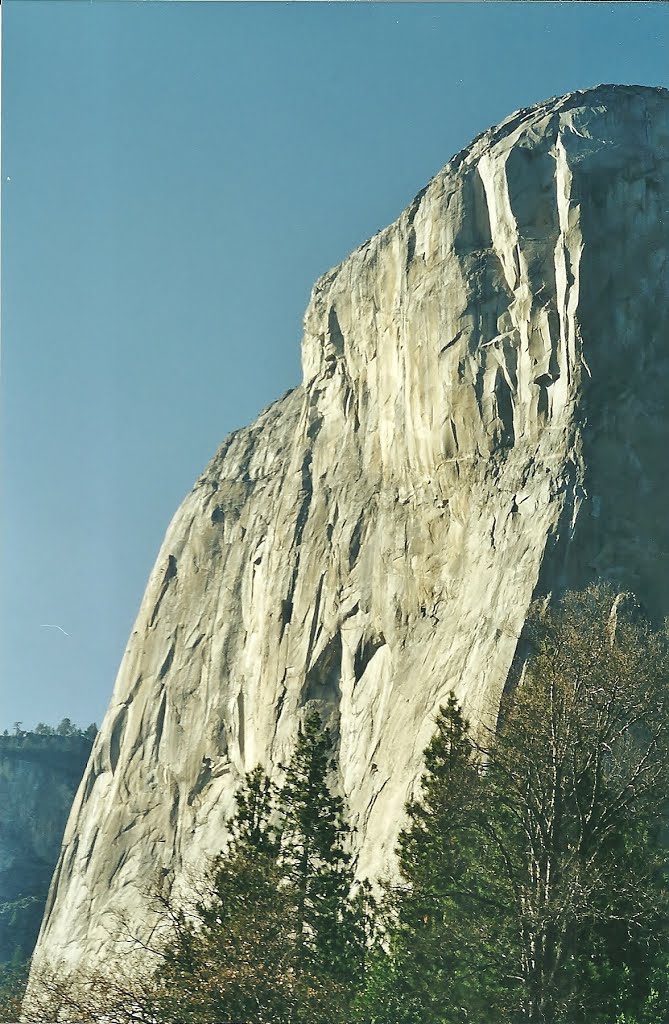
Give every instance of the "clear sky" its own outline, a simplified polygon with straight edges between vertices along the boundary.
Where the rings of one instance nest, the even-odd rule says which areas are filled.
[[[103,716],[147,578],[168,522],[223,437],[300,380],[299,353],[302,314],[314,279],[397,215],[436,171],[473,137],[514,110],[552,96],[607,81],[669,86],[669,6],[662,3],[205,3],[147,0],[8,0],[3,4],[2,121],[2,260],[0,728],[71,718],[84,725]]]

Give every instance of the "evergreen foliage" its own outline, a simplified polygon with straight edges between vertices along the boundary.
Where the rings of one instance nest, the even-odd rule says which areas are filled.
[[[665,834],[669,783],[669,647],[666,634],[653,631],[630,602],[616,601],[613,592],[601,587],[568,597],[559,609],[535,613],[529,627],[532,654],[522,680],[506,700],[495,734],[474,737],[453,696],[439,714],[436,733],[428,748],[420,795],[407,806],[408,823],[397,846],[402,885],[389,890],[386,911],[386,952],[377,956],[359,1010],[359,1019],[375,1024],[466,1024],[658,1024],[667,1020],[669,925],[666,884],[667,850]]]
[[[646,623],[634,603],[600,587],[569,596],[558,607],[534,610],[525,635],[530,655],[516,685],[505,695],[495,729],[470,726],[453,693],[438,714],[419,789],[406,808],[407,821],[397,844],[399,879],[384,884],[382,902],[376,907],[365,887],[355,888],[342,800],[329,787],[335,767],[330,736],[316,713],[306,715],[282,789],[277,791],[260,767],[249,775],[238,795],[227,848],[214,862],[186,908],[163,889],[156,896],[171,939],[154,950],[161,960],[157,970],[137,983],[88,979],[106,1019],[178,1024],[536,1024],[665,1024],[669,1017],[669,901],[667,896],[669,767],[669,638]],[[74,1019],[86,1019],[86,1003],[55,967],[45,985]],[[30,1019],[50,1021],[44,1001]]]
[[[187,1024],[307,1024],[343,1024],[362,975],[365,947],[364,905],[352,895],[353,875],[345,845],[348,830],[344,823],[342,800],[332,795],[327,782],[333,769],[330,737],[316,714],[307,715],[280,794],[259,767],[248,776],[239,794],[227,849],[214,861],[190,913],[172,910],[174,937],[162,953],[163,961],[156,975],[156,1000],[153,1010],[160,1021]]]
[[[97,725],[92,723],[84,729],[77,726],[68,718],[64,718],[57,727],[51,726],[41,722],[37,724],[33,730],[23,730],[21,722],[15,722],[12,734],[6,728],[0,736],[0,740],[14,739],[22,742],[14,743],[13,746],[28,745],[36,737],[84,738],[92,742],[97,734]],[[3,743],[3,747],[9,747],[13,744]]]
[[[343,816],[343,800],[331,793],[327,781],[335,769],[329,732],[323,726],[318,713],[309,714],[300,730],[296,750],[287,771],[279,802],[280,819],[282,823],[281,858],[282,871],[292,905],[292,918],[299,966],[348,983],[359,980],[364,962],[365,932],[358,902],[351,901],[354,884],[351,858],[345,847],[349,831]]]
[[[21,1009],[21,1004],[25,990],[27,978],[27,965],[22,958],[19,950],[12,962],[5,964],[0,964],[0,1022],[15,1022],[19,1020]]]
[[[12,733],[5,729],[0,736],[0,759],[30,761],[45,763],[55,759],[62,765],[71,763],[73,772],[78,773],[78,783],[97,733],[97,726],[93,723],[84,729],[73,726],[69,719],[64,719],[57,728],[40,723],[32,730],[23,730],[17,722]]]
[[[359,1019],[379,1024],[453,1024],[473,1020],[498,1021],[508,1001],[508,985],[501,981],[512,935],[506,912],[512,898],[506,879],[499,873],[494,850],[486,834],[485,779],[481,760],[456,698],[452,694],[437,716],[436,732],[425,753],[425,770],[419,796],[407,805],[408,824],[397,842],[401,884],[387,884],[383,912],[387,946],[375,950],[364,993],[358,1002]]]

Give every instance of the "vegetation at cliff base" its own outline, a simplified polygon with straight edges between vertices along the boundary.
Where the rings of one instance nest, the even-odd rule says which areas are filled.
[[[651,630],[632,602],[616,601],[614,593],[601,588],[568,597],[560,607],[534,613],[528,632],[533,654],[518,685],[505,699],[495,734],[475,734],[453,696],[440,712],[435,735],[428,748],[420,792],[407,808],[408,824],[398,840],[400,883],[387,886],[385,946],[376,955],[361,1003],[361,1019],[371,1024],[655,1024],[669,1020],[669,910],[667,894],[667,800],[669,793],[669,647],[666,634]]]
[[[249,774],[239,795],[227,850],[215,860],[205,882],[205,891],[189,916],[177,914],[175,935],[164,952],[164,960],[156,974],[156,1015],[162,1022],[231,1022],[265,1020],[280,1023],[349,1021],[352,998],[362,978],[366,950],[365,909],[356,897],[341,799],[331,793],[327,781],[333,769],[330,736],[315,712],[305,719],[283,787],[278,793],[260,768]]]
[[[48,1021],[60,1014],[72,1020],[108,1019],[185,1024],[240,1024],[260,1021],[275,1024],[347,1024],[352,1019],[354,999],[363,984],[372,906],[367,887],[355,884],[342,800],[329,788],[335,770],[331,738],[316,712],[306,714],[282,789],[278,790],[259,767],[248,775],[237,795],[237,812],[229,823],[229,837],[224,851],[213,860],[204,876],[192,880],[190,898],[179,899],[162,883],[152,890],[153,909],[164,925],[144,949],[158,966],[128,975],[121,961],[110,971],[68,972],[62,965],[42,966],[25,1013],[29,1020]]]
[[[384,882],[376,903],[365,885],[355,884],[343,803],[331,788],[335,768],[330,735],[314,712],[306,716],[280,791],[259,768],[250,774],[240,790],[226,848],[193,887],[190,902],[158,886],[153,903],[167,930],[149,946],[157,959],[128,978],[119,962],[112,973],[67,975],[56,965],[42,968],[24,1012],[27,1020],[54,1020],[54,1009],[73,1020],[107,1019],[175,1024],[488,1024],[665,1024],[669,1017],[668,801],[669,797],[669,636],[646,621],[633,600],[600,586],[533,611],[523,638],[522,669],[504,696],[494,729],[469,721],[453,693],[439,711],[420,780],[397,843],[397,874]]]
[[[21,1004],[24,996],[28,970],[27,962],[18,962],[0,965],[0,1022],[13,1022],[19,1021],[21,1010]]]

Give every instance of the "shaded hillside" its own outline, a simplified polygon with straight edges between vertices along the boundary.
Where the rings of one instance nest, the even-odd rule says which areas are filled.
[[[68,725],[58,733],[43,726],[41,732],[18,732],[0,737],[0,963],[23,959],[30,955],[37,937],[52,873],[57,860],[65,824],[90,751],[95,730],[91,728],[84,733]]]

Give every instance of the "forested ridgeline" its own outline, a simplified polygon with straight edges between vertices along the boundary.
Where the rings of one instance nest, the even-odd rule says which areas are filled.
[[[153,885],[154,906],[162,923],[148,942],[125,932],[122,939],[143,956],[128,970],[126,956],[97,969],[69,972],[60,964],[41,965],[24,1008],[25,1020],[43,1022],[59,1019],[178,1024],[510,1024],[665,1024],[669,1017],[669,928],[667,823],[669,783],[669,644],[666,631],[647,623],[633,599],[600,586],[534,610],[526,629],[527,662],[515,686],[505,695],[495,730],[470,722],[453,692],[437,713],[420,783],[407,806],[397,848],[397,872],[378,886],[356,881],[343,800],[332,790],[336,774],[330,735],[314,709],[305,714],[294,755],[278,786],[258,768],[243,782],[223,851],[193,883],[189,899],[177,901],[163,878]]]
[[[39,723],[33,730],[23,730],[20,723],[16,723],[11,733],[6,728],[0,736],[0,765],[17,761],[34,762],[50,767],[58,774],[67,773],[76,786],[83,773],[93,742],[97,733],[97,726],[92,724],[85,729],[73,725],[69,719],[64,719],[57,728]]]
[[[97,725],[93,723],[84,729],[73,724],[70,719],[66,718],[56,727],[40,723],[32,730],[24,730],[20,722],[15,723],[12,731],[5,729],[0,735],[0,757],[18,755],[28,757],[32,754],[46,752],[83,754],[87,757],[97,732]]]

